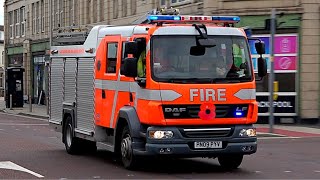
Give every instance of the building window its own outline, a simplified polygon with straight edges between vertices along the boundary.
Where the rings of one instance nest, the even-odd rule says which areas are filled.
[[[135,15],[136,13],[137,4],[136,0],[131,0],[131,15]]]
[[[78,1],[74,0],[73,1],[73,22],[76,26],[78,24],[78,20],[79,16],[78,17],[79,13],[78,6]]]
[[[44,32],[45,32],[45,7],[44,0],[41,0],[41,19],[42,17],[41,22],[41,31]]]
[[[96,0],[92,0],[92,12],[93,16],[91,17],[93,17],[92,21],[93,19],[93,23],[96,23],[98,18],[98,9],[97,11],[98,5],[98,1]]]
[[[180,5],[184,4],[189,3],[192,1],[190,0],[172,0],[170,1],[171,5]]]
[[[90,24],[90,18],[91,20],[90,14],[91,16],[90,11],[90,1],[86,1],[85,7],[86,9],[86,23],[89,24]]]
[[[25,35],[25,20],[26,22],[25,17],[25,8],[24,7],[20,9],[20,15],[21,29],[21,36],[24,37]]]
[[[38,1],[36,4],[36,22],[37,20],[36,25],[36,29],[37,33],[40,33],[41,24],[40,19],[41,21],[40,13],[39,9],[40,11],[40,4]]]
[[[13,11],[9,12],[8,18],[9,24],[8,22],[9,26],[9,36],[11,40],[14,36],[14,29],[13,16],[13,12],[11,12]]]
[[[14,13],[15,27],[15,35],[16,37],[20,37],[20,15],[19,17],[20,10],[18,9],[19,10],[15,10]]]
[[[32,29],[33,34],[36,34],[36,7],[34,2],[32,5],[32,17],[33,15],[32,19],[33,23],[32,24],[33,26],[32,27],[33,31]]]
[[[73,5],[74,1],[73,0],[69,0],[69,25],[72,26],[74,22],[74,3]]]
[[[117,55],[118,43],[108,43],[107,46],[107,64],[106,62],[107,66],[106,73],[116,73],[116,69]]]
[[[160,0],[160,6],[165,6],[166,4],[166,0]]]
[[[125,17],[127,16],[127,0],[122,0],[122,16]]]
[[[113,17],[114,19],[118,18],[118,6],[119,8],[118,0],[114,0],[113,3]]]
[[[99,8],[100,6],[99,12],[100,10],[100,22],[104,21],[104,0],[100,0],[100,5]]]
[[[58,27],[63,27],[64,25],[64,1],[62,0],[60,0],[59,5],[59,20]]]
[[[2,40],[3,42],[4,38],[4,32],[2,31],[0,31],[0,40]],[[2,64],[0,61],[0,66]],[[1,57],[0,59],[1,61]]]

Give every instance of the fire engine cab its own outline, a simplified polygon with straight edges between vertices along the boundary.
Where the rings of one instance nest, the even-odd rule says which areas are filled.
[[[163,10],[150,12],[133,25],[123,26],[99,25],[92,28],[64,28],[54,34],[51,49],[49,85],[50,125],[62,134],[62,140],[68,153],[74,154],[87,150],[94,150],[102,148],[112,152],[120,158],[125,168],[132,169],[140,163],[140,157],[204,157],[217,158],[221,166],[231,169],[239,168],[244,155],[254,154],[257,150],[256,130],[253,125],[257,120],[258,108],[255,93],[255,76],[248,43],[248,38],[243,28],[235,28],[235,23],[239,22],[240,18],[236,16],[202,16],[180,15],[177,10],[167,12]],[[255,45],[257,52],[262,55],[258,60],[258,74],[261,78],[266,75],[266,63],[262,56],[264,52],[264,44],[258,40]]]

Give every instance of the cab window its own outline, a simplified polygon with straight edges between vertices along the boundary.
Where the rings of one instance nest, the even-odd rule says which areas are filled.
[[[116,73],[116,67],[117,57],[118,43],[114,42],[116,43],[108,43],[107,46],[107,61],[106,65],[107,63],[106,73]]]

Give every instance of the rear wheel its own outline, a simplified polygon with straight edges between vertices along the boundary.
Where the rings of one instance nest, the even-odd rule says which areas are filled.
[[[66,150],[69,154],[77,154],[85,152],[93,153],[97,151],[97,149],[96,142],[91,141],[74,137],[74,127],[72,121],[72,119],[69,115],[66,119],[66,122],[64,128],[64,133],[63,138],[64,136],[64,142]]]
[[[230,170],[237,169],[241,164],[243,159],[243,155],[232,155],[228,156],[220,156],[219,155],[218,160],[222,168],[223,167],[225,169]]]
[[[74,128],[72,123],[72,119],[69,115],[66,119],[66,121],[63,132],[64,133],[63,138],[64,136],[64,142],[66,150],[69,154],[75,154],[79,152],[79,148],[80,144],[79,139],[78,140],[75,136],[74,138]]]
[[[133,154],[132,143],[132,138],[128,126],[127,126],[123,129],[122,133],[120,145],[121,156],[122,162],[125,168],[127,169],[131,169],[131,170],[136,168],[137,166],[137,157]]]

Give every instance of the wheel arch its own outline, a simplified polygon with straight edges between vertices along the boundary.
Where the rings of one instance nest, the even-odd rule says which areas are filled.
[[[72,125],[74,128],[75,126],[75,116],[74,111],[75,110],[71,109],[64,108],[63,110],[63,114],[62,129],[62,142],[65,143],[64,141],[65,137],[63,136],[65,136],[65,132],[63,131],[65,131],[66,121],[68,117],[71,117]],[[75,135],[74,132],[73,130],[73,135]]]
[[[123,128],[126,126],[128,126],[130,133],[133,138],[140,138],[141,136],[140,137],[141,124],[139,119],[135,108],[131,106],[124,106],[126,107],[122,107],[119,111],[118,117],[115,129],[115,151],[118,152],[119,148],[119,143],[118,143],[121,138]]]

